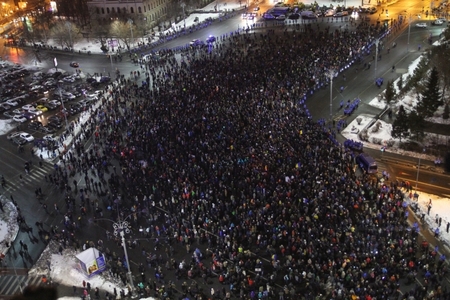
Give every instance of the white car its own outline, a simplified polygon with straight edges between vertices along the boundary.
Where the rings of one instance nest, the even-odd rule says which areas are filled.
[[[22,109],[28,111],[33,108],[34,108],[34,106],[30,104],[25,104],[27,105],[22,106]]]
[[[23,123],[27,121],[27,117],[26,119],[25,117],[21,115],[17,115],[13,117],[13,120],[17,122]]]
[[[61,105],[61,101],[57,100],[52,100],[48,102],[51,103],[57,106]]]
[[[34,108],[31,108],[27,111],[30,113],[37,115],[41,115],[42,113],[42,111],[37,109],[33,107]]]
[[[20,133],[20,137],[24,139],[29,142],[33,141],[34,139],[34,137],[30,134],[25,132],[21,132],[23,133]]]
[[[46,135],[42,138],[46,141],[56,141],[56,140],[52,134],[47,134],[49,135]]]
[[[421,28],[426,28],[427,26],[427,24],[425,23],[418,23],[414,26]]]
[[[35,85],[33,86],[32,86],[30,90],[32,91],[36,91],[44,88],[43,87],[42,85]]]
[[[7,138],[8,140],[12,140],[13,138],[18,136],[22,133],[24,132],[14,132],[9,134],[8,133]]]
[[[18,102],[12,99],[10,99],[4,102],[5,103],[11,106],[18,106],[19,104]]]
[[[76,98],[76,96],[69,92],[64,92],[63,94],[62,92],[62,97],[66,99],[72,100]]]

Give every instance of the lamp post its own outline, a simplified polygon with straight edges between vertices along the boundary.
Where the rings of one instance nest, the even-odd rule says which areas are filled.
[[[69,33],[69,42],[70,40],[69,48],[72,49],[73,47],[72,38],[71,33],[72,25],[68,20],[65,24],[68,29]]]
[[[61,87],[58,85],[59,94],[61,102],[61,105],[63,110],[64,118],[65,118],[66,130],[69,128],[67,118],[67,113],[64,106],[64,100],[63,102]],[[57,59],[55,56],[54,61],[55,71],[58,71],[57,66],[58,64]]]
[[[416,184],[415,186],[417,192],[418,183],[420,168],[421,160],[421,156],[419,155],[418,165],[416,179]],[[423,153],[425,153],[425,148],[423,148]]]
[[[186,4],[183,2],[179,5],[181,5],[183,11],[183,15],[184,29],[186,29],[186,21],[185,12],[185,8]]]
[[[130,49],[130,53],[132,48],[132,47],[134,39],[133,36],[133,28],[132,30],[133,21],[132,19],[128,19],[128,23],[130,26],[131,36]]]
[[[333,98],[332,96],[333,82],[333,78],[337,75],[337,71],[333,69],[329,69],[326,73],[330,81],[330,115],[330,121],[332,121],[332,102]]]
[[[375,42],[376,49],[375,62],[374,70],[375,76],[375,81],[377,77],[377,67],[378,57],[378,53],[379,39],[376,39]]]
[[[407,53],[409,50],[409,46],[410,36],[411,20],[411,15],[410,13],[409,19],[408,30],[407,45]]]
[[[119,219],[118,221],[113,223],[114,235],[116,236],[120,235],[123,248],[127,265],[128,272],[127,273],[128,280],[129,280],[132,291],[130,291],[133,296],[134,289],[134,285],[131,271],[128,256],[126,245],[125,237],[125,233],[130,233],[129,224],[127,221],[123,221]]]

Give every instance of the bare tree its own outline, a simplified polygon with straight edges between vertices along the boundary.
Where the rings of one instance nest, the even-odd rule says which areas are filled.
[[[73,45],[81,39],[79,29],[74,23],[67,21],[59,21],[51,28],[50,33],[51,37],[63,48],[67,47],[68,48],[73,48]]]
[[[115,20],[111,25],[110,30],[110,36],[118,39],[124,43],[126,45],[127,49],[130,49],[130,47],[133,42],[132,38],[134,38],[134,33],[132,37],[132,32],[137,32],[136,31],[136,25],[132,22],[128,22],[130,21],[124,22],[119,20]]]

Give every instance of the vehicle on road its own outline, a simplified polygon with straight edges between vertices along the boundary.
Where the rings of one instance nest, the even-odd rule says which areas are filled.
[[[419,28],[426,28],[427,26],[427,24],[425,23],[417,23],[415,26]]]
[[[212,35],[211,35],[206,39],[206,43],[214,43],[216,41],[216,37]]]
[[[72,61],[70,64],[70,66],[74,68],[78,68],[79,66],[79,65],[76,61]]]
[[[205,44],[202,40],[196,39],[195,39],[190,42],[190,46],[195,47],[201,47],[205,46]]]
[[[34,139],[34,137],[30,134],[25,132],[21,132],[19,136],[29,142],[33,141]]]
[[[258,6],[254,8],[253,11],[259,11],[260,9],[260,7]]]
[[[443,25],[444,22],[442,20],[438,19],[434,21],[433,20],[432,25],[437,26]]]
[[[277,20],[285,20],[286,18],[286,16],[284,15],[280,15],[275,18]]]
[[[362,153],[356,157],[356,164],[363,170],[369,174],[375,174],[378,172],[377,168],[377,164],[375,160],[370,156],[368,154]]]
[[[17,122],[22,123],[26,122],[28,119],[22,115],[15,115],[13,118],[13,120]]]

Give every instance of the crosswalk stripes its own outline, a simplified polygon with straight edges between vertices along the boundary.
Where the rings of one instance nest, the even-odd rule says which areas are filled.
[[[43,164],[42,167],[36,166],[32,167],[28,174],[24,173],[23,172],[21,180],[19,175],[14,178],[7,180],[6,191],[7,192],[11,193],[18,190],[31,186],[35,185],[37,186],[41,184],[44,180],[45,175],[47,175],[55,169],[49,164]]]
[[[41,281],[41,276],[16,275],[0,275],[0,296],[7,296],[16,294],[21,292],[21,285],[23,288],[32,285],[39,285]]]

